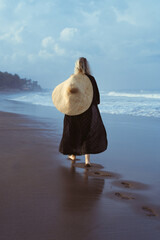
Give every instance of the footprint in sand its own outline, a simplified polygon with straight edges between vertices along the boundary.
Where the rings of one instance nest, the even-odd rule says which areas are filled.
[[[96,177],[111,178],[118,178],[121,176],[119,174],[111,172],[99,170],[95,170],[93,169],[92,171],[92,169],[88,171],[84,174],[88,174],[86,175]]]
[[[145,211],[147,216],[152,217],[157,216],[155,213],[150,207],[146,206],[142,206],[142,210],[144,210]]]
[[[88,170],[87,175],[92,176],[96,176],[107,177],[111,178],[113,175],[111,173],[104,171],[89,171]]]
[[[100,171],[98,172],[92,172],[96,175],[104,176],[108,177],[112,177],[113,175],[111,173],[104,171]]]
[[[145,184],[139,182],[127,180],[122,180],[124,181],[116,181],[112,182],[112,186],[113,185],[117,187],[129,189],[136,190],[144,190],[149,189],[149,186]]]
[[[120,183],[126,188],[131,188],[131,184],[127,182],[124,182],[124,181]]]
[[[126,200],[131,200],[136,199],[134,197],[124,194],[125,193],[116,192],[115,195],[116,197]]]
[[[98,171],[98,169],[101,169],[105,167],[101,166],[103,165],[97,164],[92,163],[91,166],[92,167],[86,168],[84,163],[75,163],[77,162],[73,163],[74,168],[75,167],[87,169],[92,170]]]

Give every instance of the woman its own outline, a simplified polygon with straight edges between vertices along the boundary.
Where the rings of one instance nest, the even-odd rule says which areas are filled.
[[[90,80],[92,84],[93,88],[93,99],[91,104],[88,110],[81,114],[80,115],[72,116],[65,115],[64,120],[63,136],[59,147],[59,151],[63,154],[68,155],[71,160],[75,160],[77,155],[85,155],[85,167],[91,167],[90,158],[90,154],[96,154],[102,152],[106,150],[108,145],[107,136],[100,114],[99,110],[97,105],[100,103],[100,99],[99,92],[96,82],[93,76],[91,76],[89,65],[87,59],[82,57],[76,61],[75,65],[74,74],[81,73],[86,75]]]

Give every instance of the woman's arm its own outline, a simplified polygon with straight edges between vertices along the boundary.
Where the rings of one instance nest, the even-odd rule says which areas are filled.
[[[88,77],[89,77],[92,83],[93,89],[93,104],[97,104],[96,105],[100,104],[100,96],[98,87],[96,81],[94,77],[89,75]]]
[[[94,85],[93,89],[94,87],[94,93],[97,106],[99,103],[100,105],[100,96],[98,87],[95,79],[94,78],[93,76],[94,81]]]

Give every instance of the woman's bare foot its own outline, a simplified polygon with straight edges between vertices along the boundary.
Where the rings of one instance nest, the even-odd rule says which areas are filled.
[[[85,154],[85,167],[91,167],[90,160],[90,155],[89,154]]]
[[[68,158],[74,161],[76,158],[76,156],[72,154],[73,155],[68,155]]]
[[[85,167],[91,167],[91,165],[92,164],[89,163],[85,164]]]

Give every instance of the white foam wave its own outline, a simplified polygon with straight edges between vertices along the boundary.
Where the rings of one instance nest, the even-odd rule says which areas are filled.
[[[18,101],[21,102],[30,103],[35,105],[48,106],[53,106],[51,95],[51,93],[47,93],[49,92],[45,93],[29,93],[24,95],[20,95],[12,97],[13,102],[14,101]]]
[[[151,93],[142,92],[136,93],[115,92],[111,92],[107,93],[103,91],[102,93],[101,91],[101,103],[99,107],[101,112],[105,113],[114,114],[125,114],[129,115],[138,116],[153,117],[160,118],[160,93],[151,92]],[[39,105],[52,107],[54,106],[52,102],[52,91],[47,91],[49,92],[33,93],[25,93],[17,94],[9,98],[11,99],[11,100],[28,103],[36,105]]]
[[[123,104],[119,103],[121,104],[108,105],[108,106],[105,104],[101,104],[100,108],[100,112],[102,113],[106,113],[119,115],[124,114],[135,116],[139,116],[150,117],[160,118],[160,106],[158,107],[154,106],[154,105],[150,107],[147,104],[147,106],[144,104],[128,104],[130,105]]]
[[[102,92],[102,96],[108,96],[117,97],[121,97],[136,98],[140,98],[155,99],[160,99],[160,94],[156,93],[133,93],[117,92],[113,92],[115,91],[107,93]]]

